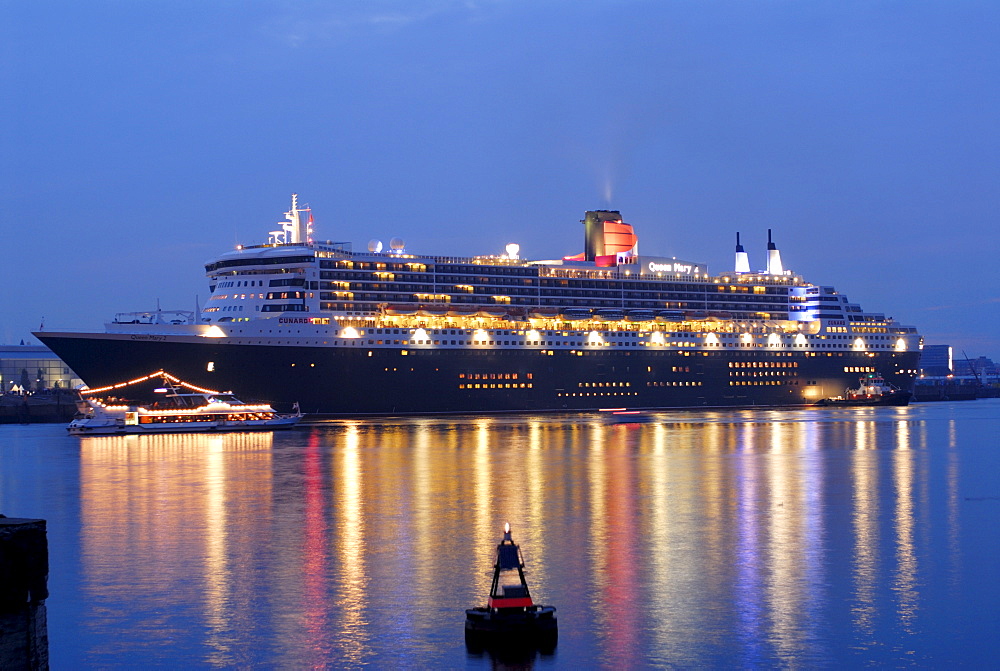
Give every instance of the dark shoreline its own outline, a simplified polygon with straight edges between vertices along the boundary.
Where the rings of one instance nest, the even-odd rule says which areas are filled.
[[[0,424],[68,423],[76,413],[75,394],[69,393],[54,393],[52,394],[24,396],[9,394],[0,396]]]

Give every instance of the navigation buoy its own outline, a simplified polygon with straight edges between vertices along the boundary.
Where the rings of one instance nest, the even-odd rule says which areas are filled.
[[[534,605],[524,574],[524,562],[518,545],[512,541],[510,523],[505,523],[503,539],[497,546],[492,582],[486,606],[466,609],[465,637],[468,648],[483,648],[495,643],[533,645],[543,650],[554,648],[557,641],[557,621],[554,606]]]

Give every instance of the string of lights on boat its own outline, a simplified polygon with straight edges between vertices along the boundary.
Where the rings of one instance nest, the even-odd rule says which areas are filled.
[[[82,387],[79,391],[82,395],[103,393],[142,383],[155,378],[162,378],[168,380],[172,383],[199,393],[212,394],[220,394],[224,392],[199,387],[183,381],[175,376],[162,370],[157,371],[135,379],[103,387],[97,388]]]

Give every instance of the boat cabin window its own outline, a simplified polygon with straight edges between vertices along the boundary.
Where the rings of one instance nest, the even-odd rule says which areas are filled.
[[[175,396],[167,397],[168,400],[172,400],[175,406],[181,408],[195,408],[204,404],[204,398],[200,395],[177,395]]]

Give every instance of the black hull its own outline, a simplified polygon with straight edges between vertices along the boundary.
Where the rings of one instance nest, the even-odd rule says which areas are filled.
[[[892,384],[907,391],[912,387],[918,359],[918,352],[809,352],[744,349],[705,352],[649,349],[592,351],[521,349],[419,349],[237,344],[206,338],[163,337],[160,341],[123,335],[53,333],[35,334],[92,388],[129,380],[162,369],[196,385],[235,392],[242,398],[266,401],[285,409],[298,401],[304,413],[329,415],[581,411],[613,407],[638,409],[769,406],[811,406],[857,382],[856,366],[875,367]],[[733,368],[734,364],[759,368]]]
[[[837,398],[825,399],[816,404],[822,406],[894,406],[899,407],[908,405],[912,397],[912,393],[900,391],[881,395],[877,397],[865,398],[847,399]]]
[[[98,428],[78,427],[70,427],[69,431],[72,435],[89,436],[143,435],[194,434],[243,433],[252,432],[270,432],[292,429],[296,424],[279,424],[277,425],[229,426],[200,428],[186,428],[155,430],[140,430],[121,428],[109,430],[101,430],[102,426]]]
[[[487,649],[498,651],[502,650],[513,651],[520,649],[537,649],[544,653],[551,653],[556,647],[558,640],[558,626],[554,608],[545,606],[536,606],[526,610],[512,609],[506,614],[503,609],[474,608],[466,611],[465,638],[467,648],[471,653]]]
[[[482,637],[512,635],[533,635],[556,638],[558,630],[555,608],[542,606],[526,609],[510,609],[511,613],[504,613],[504,609],[492,610],[485,608],[477,608],[466,610],[467,616],[465,627],[467,637]]]

